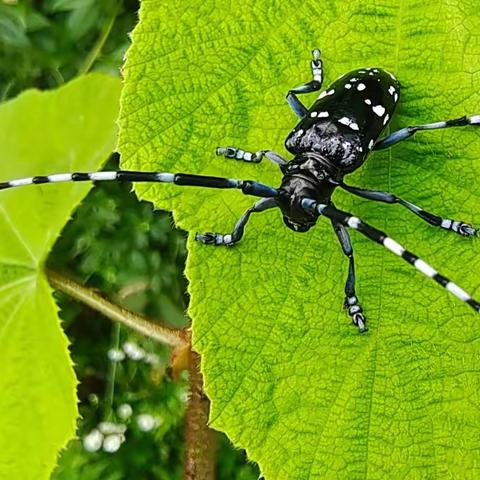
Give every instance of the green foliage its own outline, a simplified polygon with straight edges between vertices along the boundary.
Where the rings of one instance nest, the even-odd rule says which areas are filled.
[[[165,373],[168,362],[168,350],[143,339],[139,343],[147,352],[159,354],[157,363],[149,365],[144,362],[127,359],[115,365],[114,382],[115,393],[111,398],[104,393],[109,390],[110,373],[106,352],[108,348],[108,323],[90,313],[85,320],[88,326],[84,329],[97,338],[96,351],[92,352],[91,339],[80,334],[78,325],[67,332],[75,338],[73,357],[83,362],[77,367],[82,374],[82,382],[79,392],[81,402],[80,411],[83,420],[79,430],[80,440],[73,440],[66,451],[61,457],[53,478],[55,480],[96,480],[100,478],[107,480],[130,478],[149,478],[161,480],[180,479],[183,468],[182,423],[187,398],[185,379],[178,383],[170,381]],[[87,434],[107,420],[126,426],[125,439],[118,452],[110,453],[101,450],[94,452],[87,451],[82,444]],[[137,423],[142,414],[152,415],[158,422],[158,426],[150,431],[142,431]],[[132,415],[125,419],[117,412],[123,403],[132,407]],[[120,343],[134,341],[135,336],[125,331],[121,334]],[[85,357],[88,352],[95,353],[93,358]]]
[[[100,315],[62,295],[60,299],[61,313],[67,336],[72,341],[71,352],[79,382],[78,395],[81,420],[77,432],[79,440],[72,440],[61,456],[53,477],[57,480],[80,478],[84,480],[101,478],[107,480],[130,478],[181,479],[183,467],[183,419],[187,385],[186,379],[174,384],[165,373],[169,362],[169,349],[144,339],[139,339],[123,328],[119,339],[116,334],[117,327]],[[48,259],[50,268],[75,276],[77,280],[107,294],[114,302],[155,319],[179,326],[185,326],[184,316],[186,281],[182,274],[185,252],[184,234],[171,228],[171,215],[154,210],[151,202],[138,202],[129,184],[100,182],[87,196],[63,231]],[[113,421],[127,425],[126,438],[119,451],[112,454],[103,451],[89,452],[82,445],[83,438],[103,421]],[[158,363],[153,367],[145,362],[126,359],[122,363],[112,364],[106,355],[110,348],[119,349],[127,341],[137,343],[146,351],[158,354]],[[141,413],[148,413],[162,419],[160,427],[151,432],[141,432],[136,425],[136,420]],[[126,421],[118,417],[117,408],[126,402],[132,407],[133,416]],[[106,164],[105,169],[114,169],[118,167],[116,159]]]
[[[259,462],[267,479],[358,478],[476,478],[478,474],[478,357],[480,325],[469,308],[374,244],[355,235],[358,276],[358,294],[369,318],[370,332],[360,337],[341,308],[346,264],[328,221],[320,221],[315,230],[301,236],[284,228],[278,211],[256,216],[248,226],[245,240],[236,248],[211,248],[189,241],[188,267],[195,348],[201,353],[206,390],[212,402],[211,424],[229,435],[236,445],[246,448],[251,459]],[[126,82],[122,99],[120,151],[125,169],[180,171],[257,179],[278,186],[281,173],[270,164],[250,165],[213,157],[216,145],[234,145],[249,149],[273,148],[284,154],[282,142],[297,120],[282,98],[291,87],[309,79],[310,48],[322,48],[327,84],[352,68],[377,65],[395,72],[402,84],[403,97],[392,127],[450,118],[477,111],[480,102],[477,61],[480,51],[480,18],[473,0],[426,2],[301,2],[162,2],[144,2],[125,70]],[[365,167],[350,180],[352,184],[391,191],[444,215],[472,222],[478,213],[480,140],[477,131],[468,128],[422,134],[386,152],[375,153]],[[400,209],[354,200],[340,193],[334,198],[339,207],[350,210],[390,233],[470,291],[478,292],[480,259],[477,243],[434,229]],[[190,231],[228,231],[253,200],[237,193],[160,185],[137,187],[138,195],[172,211],[179,226]],[[313,97],[302,99],[309,105]]]
[[[100,184],[92,190],[58,240],[49,262],[55,270],[65,271],[76,276],[78,280],[107,294],[126,307],[168,324],[181,327],[187,326],[184,311],[186,307],[186,281],[182,274],[186,252],[184,233],[172,228],[172,217],[165,212],[156,212],[150,202],[139,202],[132,190],[131,184],[109,182]],[[118,160],[106,164],[105,169],[118,169]]]
[[[32,0],[22,0],[14,5],[0,3],[0,99],[14,96],[24,89],[30,87],[51,88],[71,79],[83,72],[89,60],[89,56],[104,33],[108,34],[105,44],[96,59],[95,69],[116,76],[128,43],[127,33],[135,23],[138,4],[137,0],[50,0],[39,2]]]
[[[76,413],[75,379],[68,353],[66,337],[60,327],[50,288],[41,269],[49,250],[74,207],[85,194],[90,186],[77,184],[18,189],[3,192],[0,201],[0,311],[1,315],[0,360],[2,364],[0,409],[2,413],[0,420],[0,478],[46,479],[54,465],[57,452],[74,433]],[[0,141],[3,159],[1,177],[7,179],[39,174],[75,170],[79,167],[97,170],[114,146],[116,135],[115,119],[117,114],[120,82],[116,79],[96,74],[81,78],[56,91],[44,93],[30,91],[0,107]],[[28,142],[24,139],[28,130]]]

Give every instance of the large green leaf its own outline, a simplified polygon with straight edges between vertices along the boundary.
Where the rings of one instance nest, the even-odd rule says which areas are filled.
[[[76,401],[76,382],[68,350],[68,342],[61,328],[51,290],[41,269],[46,256],[74,208],[88,191],[90,185],[69,184],[27,187],[0,192],[0,393],[0,479],[47,479],[55,463],[57,453],[74,434],[77,414]],[[29,91],[0,107],[0,142],[1,158],[0,173],[2,180],[76,170],[97,170],[115,146],[116,132],[115,118],[117,114],[120,83],[118,79],[101,75],[88,75],[52,92]]]
[[[190,283],[194,346],[201,353],[206,392],[212,401],[211,426],[224,431],[257,462],[268,479],[478,478],[480,471],[479,319],[470,308],[379,246],[354,234],[358,280],[357,292],[368,317],[370,333],[360,336],[342,309],[343,289],[348,264],[326,219],[305,235],[286,230],[277,210],[252,217],[243,242],[235,248],[215,248],[195,243],[190,235],[187,273]],[[327,84],[352,68],[378,65],[396,73],[403,86],[403,97],[392,127],[451,118],[480,111],[480,19],[476,2],[469,0],[428,2],[359,0],[318,2],[294,0],[288,2],[203,0],[162,2],[144,0],[125,70],[126,81],[122,102],[120,147],[125,167],[145,170],[178,171],[256,179],[278,186],[281,174],[272,164],[250,165],[213,156],[216,145],[234,145],[249,149],[272,148],[284,154],[283,140],[297,121],[283,98],[288,89],[310,79],[310,50],[318,45],[322,49]],[[373,154],[362,170],[349,179],[351,184],[391,191],[446,216],[479,223],[480,133],[470,127],[422,133],[388,151]],[[349,209],[389,233],[466,288],[480,296],[478,243],[431,227],[400,207],[375,204],[335,193],[336,205]],[[186,230],[229,232],[237,218],[253,201],[237,192],[152,185],[137,187],[140,196],[174,212],[178,225]],[[315,97],[302,98],[309,105]]]

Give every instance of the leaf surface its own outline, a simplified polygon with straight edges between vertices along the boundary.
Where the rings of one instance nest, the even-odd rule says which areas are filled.
[[[201,353],[206,392],[212,401],[211,425],[225,432],[258,463],[268,480],[341,478],[356,479],[476,478],[479,474],[479,318],[467,306],[379,246],[353,233],[357,272],[357,293],[368,318],[370,333],[359,336],[342,307],[347,265],[328,220],[320,220],[316,228],[303,235],[287,230],[277,210],[254,215],[246,229],[245,239],[235,248],[214,248],[193,242],[194,231],[230,232],[236,220],[254,201],[236,192],[161,185],[137,186],[137,193],[162,208],[173,210],[179,226],[191,232],[187,270],[190,285],[194,346]],[[249,150],[271,148],[287,156],[282,143],[297,121],[283,98],[289,89],[310,79],[310,50],[317,46],[322,50],[327,85],[352,68],[379,66],[394,72],[402,84],[402,99],[391,128],[458,117],[480,111],[480,17],[474,0],[428,2],[367,0],[315,2],[219,1],[166,2],[144,0],[125,70],[126,82],[122,98],[120,148],[125,168],[204,174],[259,180],[277,186],[282,176],[273,164],[250,165],[213,156],[216,146],[234,145]],[[348,179],[351,184],[395,193],[440,215],[479,224],[480,131],[470,127],[422,133],[386,151],[372,154],[366,165]],[[435,229],[399,206],[376,204],[336,192],[334,202],[385,231],[480,298],[479,242]],[[316,96],[301,98],[309,106]]]
[[[0,378],[0,478],[19,479],[47,479],[54,466],[57,453],[74,434],[77,415],[76,381],[68,351],[68,342],[61,328],[51,289],[42,270],[46,256],[74,208],[90,188],[90,184],[60,184],[28,187],[2,191],[0,197],[0,360],[2,366]],[[57,90],[48,92],[28,91],[17,98],[0,106],[0,142],[3,159],[0,168],[2,180],[73,171],[98,170],[116,144],[116,119],[120,86],[118,79],[96,74],[82,77]]]

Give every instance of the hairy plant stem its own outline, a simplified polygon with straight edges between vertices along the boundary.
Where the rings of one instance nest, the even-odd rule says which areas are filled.
[[[169,345],[175,348],[183,347],[189,345],[190,341],[190,335],[188,331],[165,326],[134,313],[107,300],[101,296],[92,289],[85,287],[59,273],[47,269],[47,276],[52,286],[60,291],[85,304],[104,315],[108,318],[124,325],[135,331],[161,343]]]
[[[179,363],[188,363],[190,392],[186,416],[185,430],[186,446],[184,480],[215,480],[215,468],[217,437],[217,433],[208,427],[208,420],[210,404],[203,391],[203,381],[200,369],[200,356],[190,349],[190,331],[163,326],[125,309],[103,298],[92,289],[85,287],[57,272],[47,269],[47,276],[50,283],[54,288],[81,302],[112,320],[161,343],[174,347],[174,352],[181,356],[189,356]],[[113,382],[106,395],[112,398],[113,394]],[[118,329],[114,337],[118,340]],[[110,380],[114,382],[114,371]],[[180,353],[188,349],[188,354]]]
[[[200,371],[200,358],[198,354],[190,350],[189,372],[190,386],[190,394],[186,417],[185,431],[186,445],[184,480],[215,480],[215,463],[216,455],[217,433],[208,427],[208,421],[210,402],[203,392],[203,382],[202,375]]]

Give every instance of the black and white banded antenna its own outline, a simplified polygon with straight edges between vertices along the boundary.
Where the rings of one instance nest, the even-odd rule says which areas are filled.
[[[55,183],[91,181],[147,182],[160,183],[170,183],[182,186],[192,186],[223,189],[240,189],[244,194],[267,198],[276,196],[278,191],[274,188],[261,183],[249,180],[244,180],[220,177],[197,175],[181,173],[157,172],[125,171],[104,171],[85,173],[78,172],[70,173],[60,173],[43,176],[37,176],[21,178],[3,182],[0,182],[0,190],[23,186]]]
[[[391,252],[400,257],[426,276],[432,279],[458,298],[472,307],[475,311],[480,313],[480,303],[474,299],[463,289],[443,275],[430,265],[390,237],[384,232],[364,222],[359,218],[349,213],[338,209],[332,205],[327,205],[319,203],[311,199],[304,199],[301,206],[307,211],[311,213],[315,212],[343,225],[347,228],[351,228],[358,231],[371,240],[382,245]]]

